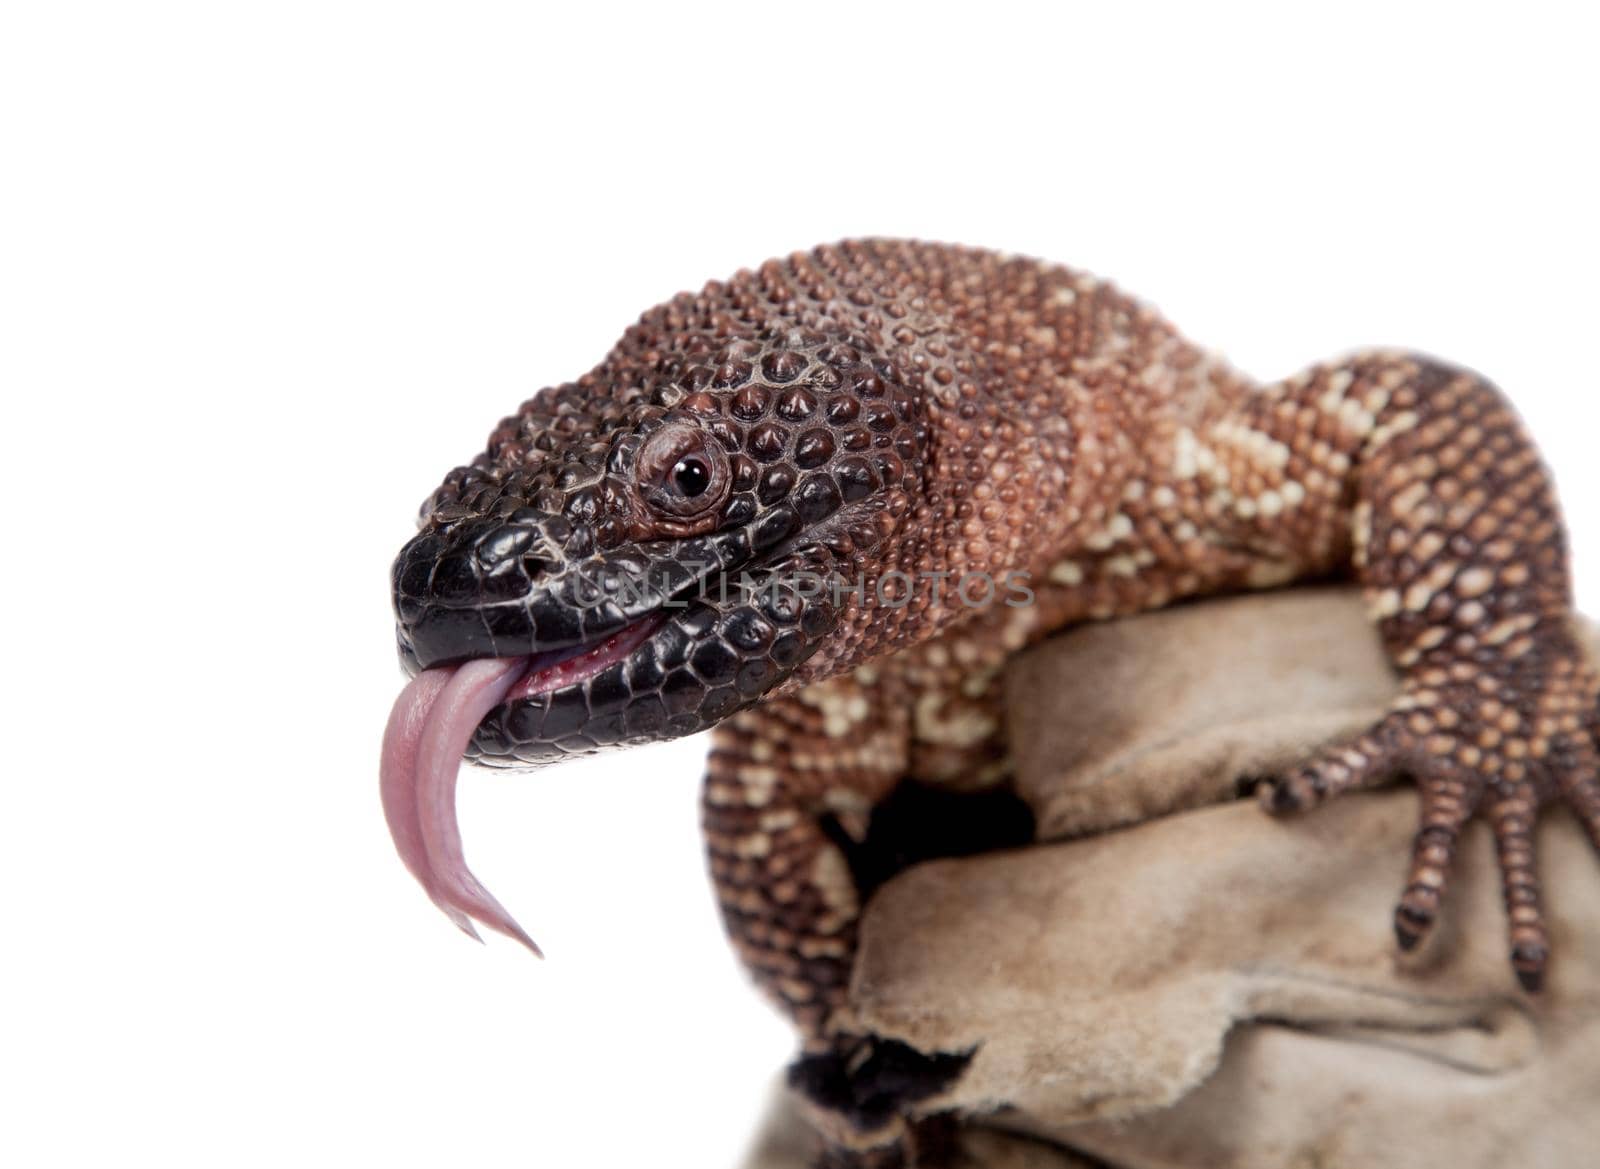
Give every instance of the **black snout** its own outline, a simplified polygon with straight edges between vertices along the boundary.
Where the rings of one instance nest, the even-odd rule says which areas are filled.
[[[542,522],[494,517],[473,517],[427,528],[406,544],[394,562],[391,577],[400,653],[407,665],[420,669],[461,660],[532,652],[535,631],[528,610],[529,597],[540,591],[559,559]]]

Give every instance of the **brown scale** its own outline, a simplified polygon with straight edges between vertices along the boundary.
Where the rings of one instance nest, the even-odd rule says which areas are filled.
[[[1569,586],[1561,533],[1547,477],[1501,395],[1475,376],[1403,354],[1363,355],[1261,388],[1182,341],[1161,318],[1102,283],[1060,267],[937,245],[870,242],[818,249],[706,290],[747,308],[762,300],[797,323],[845,320],[920,390],[932,431],[929,467],[886,548],[862,572],[1028,573],[1036,604],[972,610],[918,593],[904,609],[858,606],[803,681],[716,731],[704,806],[712,869],[731,935],[758,981],[794,1015],[814,1049],[829,1044],[828,1018],[844,1001],[858,908],[845,865],[819,825],[824,816],[861,827],[870,808],[907,777],[973,787],[1007,778],[995,680],[1007,655],[1074,621],[1131,613],[1201,593],[1269,586],[1355,567],[1407,686],[1395,712],[1365,736],[1332,747],[1265,794],[1272,809],[1294,810],[1406,770],[1423,788],[1423,825],[1395,925],[1402,945],[1414,946],[1433,924],[1460,829],[1475,810],[1485,811],[1500,843],[1516,970],[1529,988],[1538,986],[1548,949],[1532,864],[1532,816],[1544,799],[1563,794],[1600,838],[1593,729],[1598,685],[1570,635]],[[858,410],[846,394],[822,416],[845,443],[862,441]]]
[[[1600,684],[1573,637],[1567,555],[1548,475],[1501,394],[1477,376],[1410,354],[1366,353],[1261,387],[1189,344],[1154,313],[1092,277],[1032,260],[926,243],[859,240],[774,261],[647,312],[600,367],[576,383],[542,393],[496,430],[484,459],[445,483],[434,507],[486,507],[499,491],[556,511],[576,505],[602,519],[575,540],[610,547],[663,528],[637,511],[607,469],[607,436],[676,406],[698,413],[729,450],[732,492],[723,523],[808,490],[860,491],[874,506],[833,516],[811,533],[869,586],[818,651],[783,687],[716,729],[703,803],[712,874],[733,943],[757,979],[797,1020],[813,1052],[837,1045],[860,899],[834,829],[859,838],[875,808],[906,778],[967,787],[1003,782],[1008,774],[995,679],[1008,655],[1073,622],[1136,612],[1197,594],[1273,585],[1354,570],[1405,686],[1392,711],[1367,733],[1329,747],[1262,795],[1273,811],[1294,811],[1407,771],[1422,790],[1422,822],[1395,924],[1401,945],[1414,946],[1435,921],[1462,826],[1481,811],[1499,843],[1515,970],[1529,990],[1539,986],[1549,951],[1534,868],[1533,823],[1540,804],[1562,797],[1600,846]],[[1026,573],[1034,604],[972,608],[919,584],[905,606],[880,604],[871,586],[889,574]]]

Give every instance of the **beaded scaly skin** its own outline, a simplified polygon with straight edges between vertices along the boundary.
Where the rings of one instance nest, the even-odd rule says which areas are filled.
[[[854,834],[902,779],[974,789],[1007,779],[997,679],[1008,655],[1071,623],[1146,610],[1188,597],[1355,571],[1405,688],[1389,714],[1365,734],[1329,747],[1262,793],[1269,809],[1292,812],[1406,772],[1420,785],[1423,820],[1394,922],[1401,946],[1416,946],[1436,920],[1461,828],[1477,813],[1492,826],[1504,875],[1512,964],[1525,987],[1537,990],[1549,955],[1531,836],[1539,806],[1560,797],[1600,847],[1600,682],[1575,640],[1565,540],[1549,477],[1501,393],[1478,376],[1411,353],[1366,352],[1260,387],[1187,342],[1153,312],[1087,275],[1029,259],[921,242],[866,240],[818,248],[679,296],[646,313],[593,372],[538,394],[496,429],[483,456],[452,473],[424,509],[422,530],[397,559],[394,581],[402,656],[409,668],[587,645],[631,627],[646,637],[622,662],[581,683],[503,703],[478,728],[470,753],[486,764],[523,765],[715,727],[703,812],[715,888],[734,944],[759,983],[795,1018],[812,1050],[826,1050],[851,967],[860,897],[829,823]],[[600,571],[646,582],[621,600],[580,604],[574,582]],[[812,573],[845,582],[843,593],[816,595],[794,581]],[[711,590],[743,572],[763,585],[752,593]],[[1033,603],[1005,604],[1022,581]]]

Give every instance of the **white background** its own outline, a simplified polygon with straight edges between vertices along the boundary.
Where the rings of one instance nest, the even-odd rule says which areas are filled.
[[[1256,375],[1277,376],[1356,344],[1412,345],[1479,368],[1508,389],[1540,438],[1572,511],[1581,599],[1600,611],[1600,459],[1595,456],[1600,252],[1595,19],[1578,6],[1305,7],[932,5],[605,9],[560,5],[18,3],[0,19],[0,383],[4,387],[6,756],[0,980],[0,1159],[10,1164],[731,1165],[789,1045],[786,1029],[747,989],[718,932],[697,843],[698,740],[526,776],[463,778],[463,831],[478,872],[547,949],[543,965],[506,942],[470,945],[431,908],[392,855],[375,793],[379,732],[398,687],[385,574],[423,496],[531,391],[586,369],[646,305],[771,255],[850,234],[924,235],[1035,253],[1108,275]]]

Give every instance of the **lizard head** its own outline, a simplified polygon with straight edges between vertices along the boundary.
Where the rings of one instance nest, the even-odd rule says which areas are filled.
[[[465,868],[454,820],[454,776],[463,754],[494,766],[537,765],[606,748],[699,732],[772,693],[853,665],[889,636],[870,605],[887,549],[921,488],[928,434],[920,399],[903,370],[875,353],[870,343],[824,321],[766,317],[740,328],[738,287],[713,285],[698,297],[682,296],[642,317],[601,365],[578,381],[543,390],[495,429],[482,456],[449,474],[423,507],[419,530],[393,563],[392,589],[401,662],[414,676],[391,715],[382,764],[385,807],[401,856],[437,903],[470,933],[469,917],[528,941]]]
[[[391,574],[400,650],[405,665],[422,670],[480,658],[518,660],[524,667],[506,702],[477,730],[471,750],[485,762],[541,763],[611,745],[673,737],[703,730],[788,681],[837,633],[851,588],[894,528],[920,478],[922,434],[917,402],[887,362],[873,362],[861,346],[801,328],[769,329],[754,338],[721,343],[700,335],[661,336],[637,329],[601,368],[578,382],[545,390],[500,424],[479,460],[450,474],[424,506],[420,532],[400,551]]]

